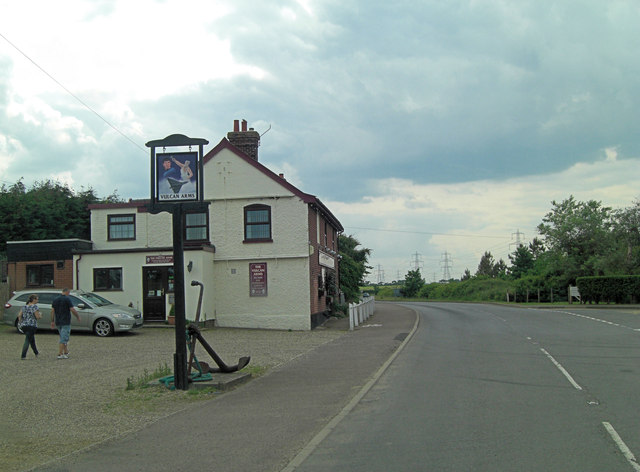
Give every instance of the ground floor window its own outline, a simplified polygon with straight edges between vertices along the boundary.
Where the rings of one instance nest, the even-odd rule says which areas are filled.
[[[43,264],[41,265],[27,265],[26,269],[27,281],[28,286],[54,286],[54,264]]]
[[[96,268],[94,271],[94,291],[99,291],[122,290],[122,268]]]

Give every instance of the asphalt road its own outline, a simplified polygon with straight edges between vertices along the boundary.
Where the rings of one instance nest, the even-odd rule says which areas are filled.
[[[640,410],[636,407],[640,396],[640,311],[601,308],[525,309],[490,305],[418,303],[409,305],[420,312],[420,324],[410,341],[374,386],[331,432],[295,470],[301,472],[334,470],[369,471],[640,471],[636,458],[640,456]]]

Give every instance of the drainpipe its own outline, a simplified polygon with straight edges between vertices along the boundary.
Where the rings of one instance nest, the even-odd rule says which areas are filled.
[[[82,257],[82,255],[81,253],[76,261],[76,286],[76,290],[79,290],[79,263]]]

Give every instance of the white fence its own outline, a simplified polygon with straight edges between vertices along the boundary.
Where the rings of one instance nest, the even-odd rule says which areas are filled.
[[[375,309],[375,298],[372,296],[357,304],[349,303],[349,312],[350,330],[362,323],[366,320],[374,313]]]

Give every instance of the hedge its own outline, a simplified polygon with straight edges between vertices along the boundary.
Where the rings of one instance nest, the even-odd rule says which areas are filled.
[[[603,276],[599,277],[580,277],[576,279],[577,286],[583,303],[599,302],[630,303],[636,303],[640,296],[640,276]]]

